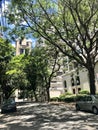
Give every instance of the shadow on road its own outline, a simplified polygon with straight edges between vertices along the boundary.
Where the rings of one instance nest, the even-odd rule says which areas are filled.
[[[0,130],[68,130],[66,129],[73,130],[94,130],[98,129],[98,116],[91,113],[81,112],[76,112],[74,106],[65,104],[58,104],[40,103],[28,103],[24,102],[26,103],[19,103],[18,106],[17,112],[13,113],[6,114],[0,115]]]

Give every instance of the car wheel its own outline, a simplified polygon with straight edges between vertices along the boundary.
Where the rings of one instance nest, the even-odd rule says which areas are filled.
[[[77,103],[76,105],[76,110],[79,111],[80,109],[79,105]]]
[[[95,107],[93,107],[92,110],[94,114],[98,114],[98,109]]]

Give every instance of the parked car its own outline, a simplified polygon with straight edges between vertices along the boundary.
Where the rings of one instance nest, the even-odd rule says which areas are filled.
[[[1,106],[1,111],[2,115],[3,113],[12,112],[16,112],[17,110],[16,103],[14,99],[13,98],[9,98],[9,99],[4,100]]]
[[[81,100],[76,102],[76,109],[77,111],[81,110],[90,111],[94,113],[94,114],[98,114],[98,95],[87,95],[83,97],[82,96]]]

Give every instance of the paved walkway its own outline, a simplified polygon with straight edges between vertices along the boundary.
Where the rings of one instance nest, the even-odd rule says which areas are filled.
[[[19,103],[18,110],[16,113],[2,114],[0,116],[0,130],[98,130],[98,115],[95,115],[91,113],[81,112],[76,112],[75,109],[74,105],[70,104],[65,104],[59,103],[61,104],[55,103],[50,104],[48,103],[27,103],[23,104],[24,103],[20,104]]]

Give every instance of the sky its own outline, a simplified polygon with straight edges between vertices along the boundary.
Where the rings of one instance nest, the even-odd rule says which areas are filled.
[[[4,16],[3,17],[5,9],[7,9],[8,4],[10,0],[0,0],[0,25],[3,26],[7,26],[8,25]],[[2,30],[1,29],[1,31],[2,31]]]
[[[4,11],[5,11],[5,8],[6,10],[8,5],[10,1],[11,0],[0,0],[0,25],[3,26],[9,26],[6,21],[5,17],[2,16]],[[32,41],[32,47],[34,47],[36,42],[36,39],[34,38],[30,38]],[[6,34],[2,31],[4,30],[0,30],[0,34],[1,32],[5,38],[5,36]],[[15,41],[12,41],[12,45],[15,46]],[[10,25],[10,28],[13,28],[13,25]]]

